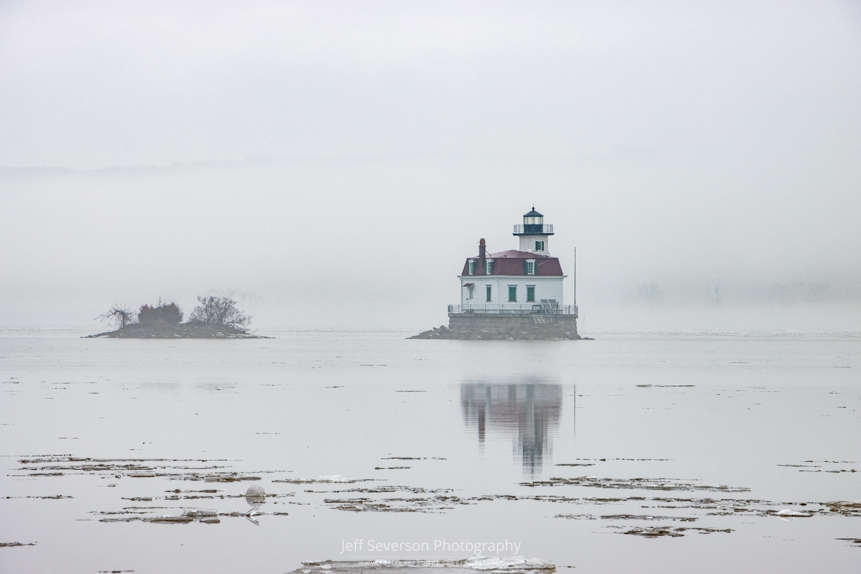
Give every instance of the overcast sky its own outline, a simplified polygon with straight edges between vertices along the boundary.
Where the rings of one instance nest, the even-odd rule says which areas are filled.
[[[578,302],[599,325],[602,305],[638,303],[637,286],[654,282],[664,294],[661,304],[709,305],[709,286],[720,280],[725,303],[793,302],[813,296],[848,302],[861,296],[861,6],[857,1],[765,2],[146,2],[0,2],[0,324],[85,324],[112,302],[141,303],[168,296],[189,307],[198,293],[235,293],[253,312],[256,323],[303,326],[411,326],[445,322],[445,304],[459,301],[456,273],[484,236],[492,252],[517,246],[510,227],[534,204],[557,229],[549,247],[571,275],[575,245],[578,250]]]

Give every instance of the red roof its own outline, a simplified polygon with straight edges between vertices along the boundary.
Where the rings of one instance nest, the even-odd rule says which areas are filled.
[[[499,275],[526,276],[525,259],[532,259],[536,260],[536,276],[562,276],[563,274],[558,258],[548,256],[535,253],[515,250],[509,250],[486,255],[488,259],[494,260],[493,268],[491,275]],[[469,257],[464,265],[461,275],[468,276],[468,260],[475,260],[475,276],[486,275],[478,263],[478,257]]]
[[[509,250],[501,252],[486,255],[489,259],[506,258],[531,259],[555,259],[548,256],[539,254],[532,252],[527,252],[515,250]]]

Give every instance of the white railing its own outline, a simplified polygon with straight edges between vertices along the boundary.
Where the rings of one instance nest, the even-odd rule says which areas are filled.
[[[483,314],[506,315],[549,314],[556,315],[571,315],[578,316],[578,307],[575,305],[550,305],[538,303],[518,304],[513,303],[509,304],[482,304],[448,305],[448,314]]]

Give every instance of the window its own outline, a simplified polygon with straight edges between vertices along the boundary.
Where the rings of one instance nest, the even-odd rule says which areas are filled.
[[[525,271],[526,275],[536,275],[536,260],[525,260]]]
[[[535,241],[535,251],[544,251],[544,247],[545,243],[544,241]]]
[[[515,285],[509,285],[508,288],[508,301],[511,302],[516,302],[517,300],[517,286]]]
[[[468,275],[474,275],[475,271],[475,260],[470,259],[469,261],[468,259]]]
[[[529,302],[535,302],[535,285],[527,285],[526,288],[527,297],[526,301]]]
[[[485,270],[485,274],[487,275],[491,275],[493,271],[493,260],[486,260]]]
[[[486,285],[486,301],[491,303],[492,299],[492,285]]]
[[[471,300],[473,299],[474,289],[474,284],[470,283],[465,284],[465,286],[467,290],[467,294],[466,298],[467,300]]]

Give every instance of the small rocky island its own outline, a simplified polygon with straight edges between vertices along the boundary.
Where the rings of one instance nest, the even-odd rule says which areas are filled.
[[[479,319],[469,318],[463,320],[455,316],[450,316],[450,326],[442,325],[408,338],[413,339],[449,339],[474,340],[583,340],[576,331],[576,320],[562,317],[538,317],[543,319],[540,323],[534,321],[534,316],[518,317],[497,317],[487,318],[483,321]]]
[[[249,332],[250,317],[238,309],[235,301],[226,297],[202,297],[197,297],[199,304],[193,311],[186,322],[183,322],[184,314],[181,308],[174,302],[159,302],[155,305],[143,304],[136,313],[127,306],[115,305],[97,318],[116,326],[116,330],[90,335],[86,338],[100,338],[172,339],[179,338],[208,339],[248,339],[267,338]]]

